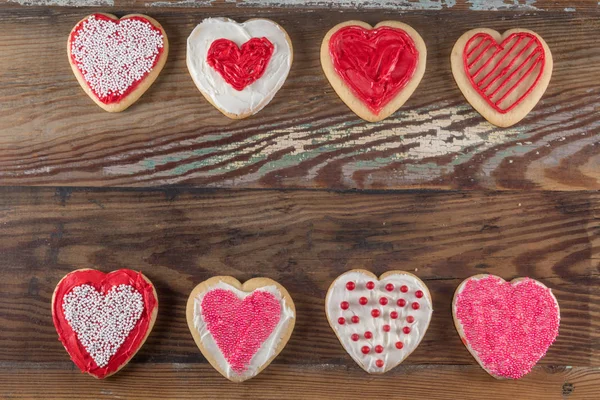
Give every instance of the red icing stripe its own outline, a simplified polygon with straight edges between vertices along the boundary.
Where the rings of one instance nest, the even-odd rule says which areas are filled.
[[[211,45],[207,53],[207,63],[221,75],[224,80],[236,90],[240,91],[257,80],[263,75],[272,56],[275,48],[273,44],[266,38],[252,38],[243,44],[240,49],[233,41],[226,39],[217,39]]]
[[[370,30],[357,26],[348,26],[340,29],[331,36],[329,43],[329,50],[334,68],[344,82],[352,91],[373,113],[378,114],[408,83],[414,74],[416,69],[419,55],[413,39],[403,30],[390,27],[382,27]]]
[[[82,372],[87,372],[99,378],[103,378],[115,371],[131,357],[139,349],[148,330],[151,317],[154,310],[158,305],[152,285],[144,279],[141,273],[126,269],[121,269],[107,274],[97,270],[87,270],[70,272],[59,284],[56,289],[52,311],[53,321],[59,337],[74,363],[80,368]],[[101,293],[105,294],[113,287],[123,284],[129,285],[136,289],[143,297],[144,309],[140,318],[123,343],[105,367],[99,368],[95,362],[82,345],[65,317],[63,309],[63,302],[65,295],[75,287],[86,284],[92,286]]]
[[[475,35],[467,42],[463,51],[463,63],[466,75],[472,86],[487,103],[496,111],[503,114],[509,112],[524,100],[534,89],[542,77],[545,65],[545,51],[539,39],[533,34],[522,32],[510,34],[500,45],[487,33],[479,33]],[[515,100],[507,101],[516,90],[518,94]]]

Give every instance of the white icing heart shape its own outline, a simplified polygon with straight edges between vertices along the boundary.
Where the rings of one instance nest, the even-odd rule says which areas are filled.
[[[189,296],[186,314],[189,328],[199,349],[214,368],[231,381],[240,382],[255,376],[267,366],[285,346],[292,332],[295,321],[295,308],[292,300],[285,288],[273,280],[266,278],[254,278],[242,284],[235,278],[227,276],[217,276],[200,283]]]
[[[344,348],[360,367],[369,373],[385,373],[399,364],[415,350],[427,331],[433,313],[431,296],[425,284],[415,275],[402,271],[387,271],[380,278],[368,271],[355,269],[341,275],[331,284],[326,297],[326,313],[330,324]]]
[[[283,28],[271,20],[265,19],[251,19],[241,24],[227,18],[206,18],[194,29],[187,40],[187,64],[189,72],[198,89],[209,102],[227,116],[234,119],[241,119],[257,113],[269,103],[285,82],[292,64],[293,52],[291,41]],[[250,74],[255,76],[245,82],[250,84],[234,87],[210,61],[208,56],[213,52],[213,44],[218,41],[230,44],[225,51],[226,57],[231,56],[229,64],[224,68],[229,75]],[[265,41],[272,48],[270,56],[259,57],[255,54],[249,54],[257,47],[248,45],[252,39]],[[260,68],[260,72],[256,74],[257,62],[267,63]]]
[[[141,316],[144,309],[144,304],[142,295],[130,285],[123,284],[112,288],[104,295],[96,290],[93,286],[86,284],[75,287],[64,296],[62,307],[64,312],[64,316],[77,336],[82,345],[100,368],[105,367],[111,358],[119,349],[125,340],[136,325]]]

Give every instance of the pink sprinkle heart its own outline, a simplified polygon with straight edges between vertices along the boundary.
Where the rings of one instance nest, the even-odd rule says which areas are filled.
[[[482,277],[472,277],[463,282],[457,291],[454,302],[454,310],[455,320],[465,344],[486,371],[496,377],[518,379],[530,372],[533,367],[545,354],[550,345],[555,341],[558,334],[560,315],[558,304],[550,290],[541,283],[528,278],[507,282],[496,276],[489,275]]]
[[[232,369],[237,372],[241,372],[245,370],[253,357],[266,339],[270,336],[280,320],[281,307],[275,296],[269,292],[261,291],[256,291],[242,300],[237,297],[233,292],[222,289],[214,289],[205,294],[202,301],[202,316],[210,333]]]

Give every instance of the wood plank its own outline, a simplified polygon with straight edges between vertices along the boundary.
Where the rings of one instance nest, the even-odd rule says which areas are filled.
[[[490,377],[477,366],[398,367],[382,376],[367,375],[357,367],[346,367],[326,365],[316,366],[291,366],[271,365],[257,377],[242,384],[228,382],[208,365],[186,364],[137,364],[128,366],[118,374],[104,381],[95,380],[63,365],[34,364],[30,366],[0,366],[0,397],[8,399],[161,399],[325,399],[365,399],[374,398],[415,399],[481,399],[482,393],[490,400],[522,399],[559,400],[588,400],[597,398],[600,374],[597,368],[569,368],[549,369],[535,368],[533,372],[519,381],[499,381]]]
[[[205,363],[190,335],[185,319],[186,298],[196,283],[218,274],[233,275],[243,281],[256,276],[269,276],[284,285],[294,299],[298,313],[295,330],[284,352],[275,360],[275,364],[346,365],[352,364],[328,325],[322,308],[326,290],[335,277],[350,268],[367,268],[378,274],[391,269],[411,270],[426,281],[433,295],[435,311],[431,326],[420,347],[406,360],[404,364],[471,364],[475,363],[460,341],[452,323],[450,308],[453,292],[463,278],[486,271],[511,279],[517,276],[532,276],[554,289],[562,310],[560,336],[540,364],[567,366],[600,366],[600,192],[551,193],[405,192],[368,193],[305,191],[204,191],[83,189],[1,188],[0,195],[0,349],[0,362],[61,362],[68,359],[52,326],[49,304],[53,289],[62,276],[75,268],[94,267],[107,271],[127,267],[143,271],[156,285],[161,305],[155,329],[135,360],[140,363]]]
[[[600,49],[594,43],[600,32],[597,12],[477,12],[456,10],[422,11],[400,14],[385,10],[345,10],[235,7],[217,3],[212,6],[179,11],[157,8],[119,9],[120,15],[133,11],[150,13],[164,25],[172,44],[168,63],[158,80],[137,104],[124,113],[113,115],[103,112],[85,96],[72,75],[64,48],[69,29],[84,15],[98,9],[72,8],[1,7],[0,12],[2,55],[0,65],[0,185],[151,186],[169,184],[192,186],[236,187],[375,188],[545,189],[562,190],[600,189],[600,124],[596,105],[600,98],[600,89],[591,83],[600,80]],[[295,43],[295,59],[289,80],[267,108],[245,121],[229,121],[204,100],[192,83],[185,67],[185,41],[194,26],[205,17],[226,15],[239,20],[266,16],[284,25]],[[319,42],[330,27],[343,20],[362,19],[372,23],[397,17],[417,28],[429,46],[427,72],[418,90],[402,110],[382,123],[363,123],[339,100],[322,74],[318,57]],[[465,30],[480,26],[503,30],[516,27],[532,28],[544,37],[553,51],[556,66],[550,87],[538,107],[521,123],[509,129],[492,128],[466,103],[452,79],[448,60],[453,43]]]
[[[403,11],[434,10],[511,11],[538,12],[551,11],[577,12],[588,11],[598,11],[598,2],[594,0],[445,0],[301,0],[0,0],[0,3],[15,3],[28,6],[75,6],[84,7],[88,6],[109,7],[180,7],[180,8],[217,6],[218,7],[259,7],[276,8],[281,7],[298,9],[303,8],[376,9]]]

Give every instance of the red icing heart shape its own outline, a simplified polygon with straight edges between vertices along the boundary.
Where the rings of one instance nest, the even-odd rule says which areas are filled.
[[[515,108],[519,104],[531,93],[542,77],[545,65],[545,51],[540,41],[536,36],[526,32],[512,33],[499,44],[492,36],[486,33],[479,33],[475,35],[466,43],[463,53],[463,64],[466,75],[470,83],[477,93],[497,112],[504,114]]]
[[[165,52],[166,38],[161,30],[150,21],[142,16],[132,16],[116,20],[106,15],[97,13],[81,21],[71,32],[69,43],[69,54],[72,66],[76,68],[93,95],[102,103],[107,105],[118,103],[134,91],[148,76],[156,66]]]
[[[157,312],[158,302],[152,285],[141,273],[126,269],[118,270],[107,274],[96,270],[87,269],[74,271],[65,276],[56,287],[53,297],[52,312],[53,321],[59,337],[74,363],[82,370],[98,378],[104,378],[116,372],[135,355],[145,340],[151,329]],[[102,353],[107,349],[95,347],[106,336],[108,331],[117,332],[121,335],[122,342],[110,357],[106,357],[101,367],[96,360],[102,359]],[[122,300],[136,300],[139,308],[134,316],[131,308],[127,308]],[[84,322],[81,318],[88,318]],[[84,343],[88,343],[87,349]],[[132,324],[126,326],[127,322]]]
[[[555,298],[549,289],[537,281],[528,278],[507,282],[497,276],[485,275],[468,278],[460,285],[454,299],[454,318],[464,343],[486,371],[495,377],[517,379],[527,374],[545,353],[557,337],[560,321],[560,311]]]
[[[252,358],[261,347],[263,343],[271,334],[280,321],[281,305],[274,295],[268,292],[257,290],[242,300],[233,292],[223,289],[215,289],[206,293],[201,303],[202,311],[202,316],[206,323],[207,328],[213,337],[218,347],[233,370],[239,373],[246,369]]]
[[[419,56],[414,40],[404,30],[385,26],[371,30],[356,26],[348,26],[338,30],[331,38],[329,44],[329,50],[334,68],[344,82],[352,91],[373,113],[378,114],[408,83],[415,73]]]
[[[207,63],[220,74],[224,80],[236,90],[240,91],[260,78],[264,73],[271,58],[274,51],[274,46],[266,37],[260,38],[252,38],[243,44],[240,49],[233,41],[226,39],[217,39],[211,45],[207,53]]]

